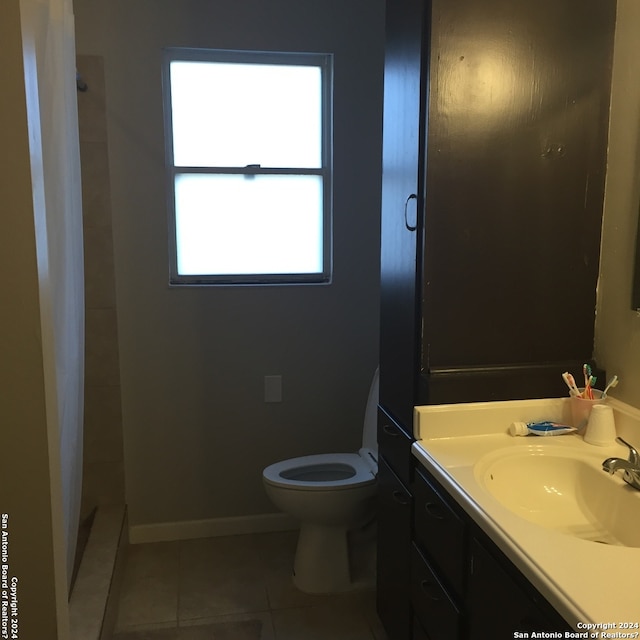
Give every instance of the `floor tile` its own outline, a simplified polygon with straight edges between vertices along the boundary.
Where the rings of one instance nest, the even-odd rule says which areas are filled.
[[[112,640],[179,640],[178,630],[175,626],[171,628],[159,629],[131,630],[114,633]]]
[[[137,545],[132,545],[128,548],[126,573],[130,574],[135,577],[157,575],[175,574],[178,567],[180,547],[181,542],[157,542]]]
[[[244,621],[227,623],[215,623],[210,625],[185,628],[179,629],[179,640],[260,640],[261,628],[261,623],[257,620],[248,620]]]
[[[113,640],[274,640],[272,624],[269,615],[264,619],[259,616],[232,616],[219,618],[209,621],[187,626],[157,629],[134,629],[118,632],[113,636]]]
[[[354,597],[354,593],[332,594],[306,594],[295,587],[292,578],[293,567],[298,535],[296,531],[272,534],[262,534],[256,537],[256,542],[259,552],[260,563],[263,569],[269,602],[269,607],[273,610],[330,603],[335,601],[339,603]]]
[[[362,612],[369,625],[374,640],[389,640],[382,624],[377,614],[376,607],[376,591],[374,589],[360,591],[357,595]]]
[[[150,544],[133,545],[128,553],[114,640],[387,640],[375,611],[375,592],[371,589],[342,594],[316,595],[301,593],[292,583],[292,571],[298,532],[278,532]]]
[[[267,534],[256,537],[256,544],[259,551],[258,556],[263,573],[269,601],[269,608],[274,609],[289,608],[299,606],[307,606],[317,603],[319,597],[309,595],[302,592],[295,587],[292,580],[293,565],[297,540],[297,532],[287,532],[283,534]]]
[[[204,539],[193,541],[187,541],[181,546],[178,615],[180,621],[198,618],[268,610],[269,605],[262,567],[258,561],[257,548],[253,536],[233,536],[229,537]]]
[[[123,585],[121,593],[118,617],[116,625],[117,631],[131,626],[166,622],[177,623],[177,589],[175,585],[161,582],[154,578],[138,580],[135,586]]]
[[[275,640],[272,617],[270,612],[254,612],[254,613],[214,617],[185,621],[180,627],[183,634],[192,627],[201,627],[210,628],[214,633],[215,640],[229,638],[229,640],[251,640]],[[182,635],[179,640],[184,640]]]
[[[180,573],[182,578],[196,578],[205,577],[212,581],[222,582],[222,578],[232,575],[238,575],[250,577],[260,576],[262,569],[259,565],[258,550],[253,536],[247,536],[243,535],[182,541],[180,548]]]
[[[120,598],[116,630],[122,630],[131,626],[158,623],[177,622],[178,586],[178,555],[179,547],[177,543],[154,543],[129,546]]]
[[[196,578],[186,579],[182,581],[178,606],[178,618],[180,622],[190,619],[256,611],[268,611],[268,601],[265,586],[260,582],[256,583],[238,576],[225,576],[222,583],[213,582],[209,579]]]
[[[343,603],[337,604],[333,603],[326,605],[279,610],[273,612],[274,627],[277,640],[371,640],[373,636],[369,625],[361,610]]]

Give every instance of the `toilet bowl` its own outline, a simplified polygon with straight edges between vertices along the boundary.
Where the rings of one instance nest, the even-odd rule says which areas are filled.
[[[300,530],[294,563],[293,583],[301,590],[308,593],[330,593],[353,589],[349,560],[348,531],[372,521],[375,511],[377,460],[376,420],[377,412],[379,373],[376,369],[370,389],[365,413],[362,448],[356,453],[338,453],[303,456],[278,462],[265,468],[263,472],[263,482],[267,494],[276,507],[300,520]]]

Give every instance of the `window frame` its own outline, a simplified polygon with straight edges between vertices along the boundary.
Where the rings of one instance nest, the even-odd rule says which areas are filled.
[[[333,189],[332,185],[333,163],[333,55],[321,53],[251,51],[168,47],[163,49],[162,70],[162,92],[164,112],[165,157],[167,188],[169,234],[169,285],[267,285],[290,284],[330,284],[332,279],[332,262],[333,252],[332,229]],[[317,168],[275,167],[263,167],[251,164],[244,167],[177,167],[174,162],[172,100],[171,95],[170,66],[172,61],[187,61],[258,64],[292,66],[297,65],[319,67],[321,72],[322,129],[321,138],[321,166]],[[178,273],[178,256],[175,193],[176,177],[182,174],[234,174],[250,176],[263,175],[319,175],[322,179],[322,227],[322,271],[317,273],[209,274],[186,275]]]

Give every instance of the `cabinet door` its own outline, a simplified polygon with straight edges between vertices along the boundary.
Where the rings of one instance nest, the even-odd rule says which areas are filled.
[[[389,466],[380,457],[378,472],[378,526],[377,587],[377,612],[390,640],[407,640],[411,639],[410,568],[412,500],[411,494],[395,475]]]
[[[415,614],[432,640],[455,640],[459,638],[462,622],[462,616],[455,601],[449,595],[444,585],[440,582],[436,573],[421,553],[418,547],[414,545],[412,555],[411,594]]]
[[[472,567],[469,585],[468,601],[469,613],[469,640],[486,640],[490,638],[497,640],[505,640],[514,638],[516,632],[529,633],[533,631],[540,632],[563,631],[571,629],[542,597],[532,595],[532,586],[528,593],[523,586],[524,577],[519,582],[507,571],[506,564],[496,559],[478,540],[474,539],[472,545]]]
[[[377,437],[379,456],[382,456],[390,466],[398,477],[406,486],[410,486],[413,464],[413,457],[411,451],[412,444],[414,439],[383,411],[379,408],[378,410]]]
[[[427,478],[427,474],[416,470],[414,485],[414,537],[431,563],[440,572],[440,578],[452,592],[461,597],[464,592],[467,568],[466,541],[466,525],[455,513]]]
[[[423,167],[421,148],[424,118],[422,106],[424,102],[423,69],[425,4],[424,0],[389,0],[387,4],[386,45],[385,63],[381,246],[381,312],[380,403],[397,420],[407,428],[411,428],[413,407],[416,403],[419,360],[419,300],[417,278],[422,232],[422,193],[419,185]]]
[[[432,371],[579,360],[591,358],[606,160],[611,59],[615,21],[615,3],[598,0],[482,0],[433,0],[425,238],[425,359]]]

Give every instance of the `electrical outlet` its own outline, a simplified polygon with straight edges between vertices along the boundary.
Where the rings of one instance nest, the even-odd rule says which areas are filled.
[[[282,375],[268,375],[264,377],[264,399],[265,403],[277,403],[282,402]]]

